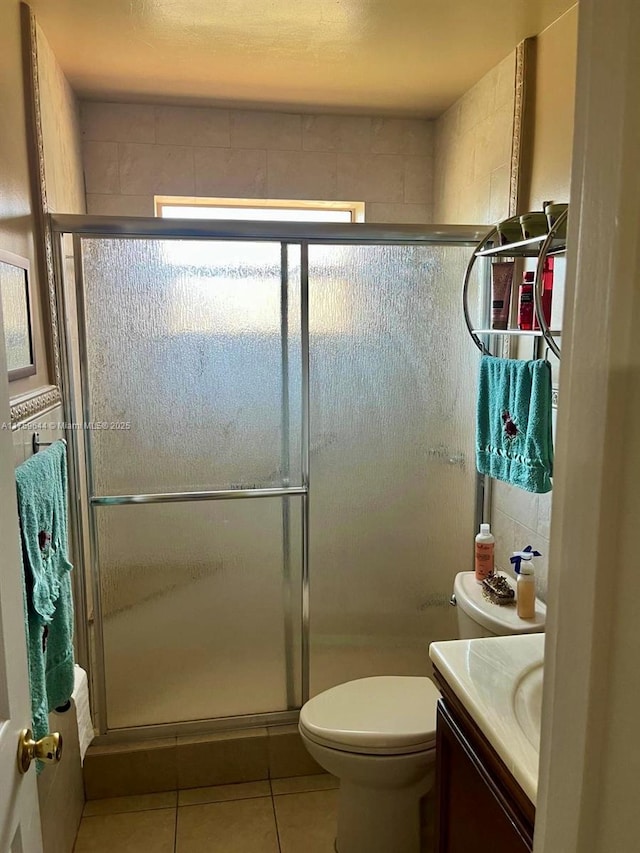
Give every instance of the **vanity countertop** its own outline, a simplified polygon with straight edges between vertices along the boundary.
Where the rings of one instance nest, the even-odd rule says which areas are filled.
[[[429,652],[431,660],[531,801],[535,805],[537,792],[544,647],[544,633],[448,641],[432,643]]]

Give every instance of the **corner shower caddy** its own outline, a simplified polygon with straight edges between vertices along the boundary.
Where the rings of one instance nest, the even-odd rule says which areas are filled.
[[[566,252],[566,237],[557,235],[562,229],[566,230],[568,208],[556,220],[547,234],[508,244],[501,244],[497,227],[492,228],[477,246],[469,262],[465,275],[463,289],[463,306],[465,323],[473,341],[483,355],[494,355],[480,336],[499,336],[514,337],[525,336],[544,339],[549,349],[560,359],[561,351],[554,337],[561,335],[560,330],[551,330],[544,316],[542,308],[542,274],[546,258],[562,254]],[[535,313],[539,328],[534,330],[522,330],[518,328],[511,328],[500,330],[489,328],[475,328],[471,320],[468,304],[468,293],[472,270],[478,258],[537,258],[534,288],[534,299]]]

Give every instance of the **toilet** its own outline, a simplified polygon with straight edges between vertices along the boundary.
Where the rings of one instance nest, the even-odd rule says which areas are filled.
[[[533,633],[539,633],[545,631],[546,605],[537,598],[534,619],[522,619],[518,617],[515,606],[501,606],[493,604],[483,597],[481,585],[476,582],[474,572],[461,572],[455,578],[453,595],[450,602],[456,607],[459,639],[465,639]],[[513,580],[500,571],[499,574],[504,577],[515,587]]]
[[[435,779],[436,707],[440,694],[432,681],[426,677],[388,675],[356,679],[326,690],[306,702],[300,711],[299,732],[309,753],[326,770],[340,779],[336,853],[420,853],[420,801],[433,787]],[[534,620],[520,620],[513,607],[501,607],[485,600],[472,571],[456,575],[451,603],[457,607],[459,637],[463,639],[545,631],[546,606],[537,600]]]

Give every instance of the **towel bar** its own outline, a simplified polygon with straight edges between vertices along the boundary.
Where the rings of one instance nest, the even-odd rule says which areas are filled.
[[[34,454],[37,453],[40,448],[51,446],[55,442],[40,442],[39,432],[34,432],[32,439],[32,450]],[[63,438],[62,440],[66,445],[66,439]]]

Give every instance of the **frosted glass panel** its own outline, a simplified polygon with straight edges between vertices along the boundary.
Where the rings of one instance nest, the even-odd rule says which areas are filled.
[[[108,426],[90,433],[95,494],[144,493],[206,489],[280,486],[287,477],[299,483],[299,401],[300,347],[299,247],[294,252],[288,286],[288,308],[283,322],[280,243],[85,238],[82,242],[85,300],[90,420]],[[282,403],[287,383],[295,392],[290,411],[293,442],[288,459]],[[283,377],[283,363],[288,363],[289,377]]]
[[[96,509],[99,545],[101,599],[103,612],[108,727],[115,728],[284,710],[300,702],[299,689],[288,697],[287,686],[299,685],[300,515],[299,498],[289,498],[288,536],[292,579],[288,585],[283,570],[283,500],[271,499],[105,507]]]
[[[346,680],[374,674],[428,674],[428,643],[455,636],[455,611],[448,604],[456,572],[471,569],[476,480],[473,446],[477,352],[465,329],[461,308],[461,286],[470,249],[461,247],[309,247],[311,406],[310,537],[311,619],[311,694]]]

